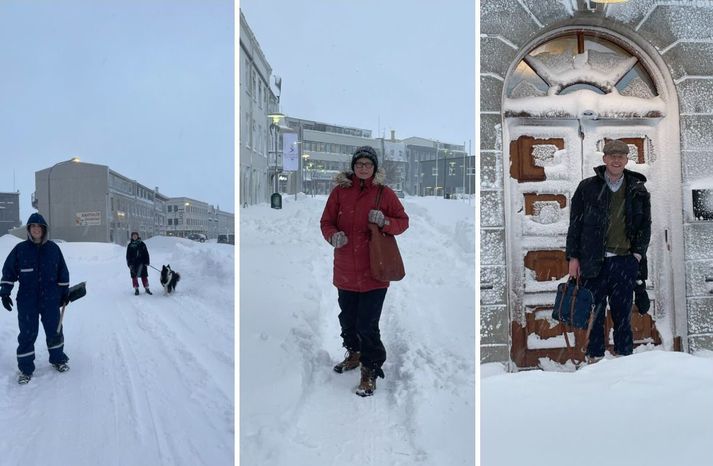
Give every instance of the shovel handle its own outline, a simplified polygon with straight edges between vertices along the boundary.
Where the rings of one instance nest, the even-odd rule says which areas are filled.
[[[66,303],[64,306],[63,304],[60,314],[60,318],[56,333],[58,334],[59,333],[62,326],[63,317],[65,312],[66,307]]]

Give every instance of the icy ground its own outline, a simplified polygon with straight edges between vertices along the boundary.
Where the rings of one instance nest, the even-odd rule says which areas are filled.
[[[331,367],[345,356],[339,333],[337,292],[331,282],[333,249],[322,237],[318,224],[327,196],[285,196],[281,211],[262,205],[240,210],[240,460],[243,465],[299,466],[330,465],[474,465],[475,383],[474,205],[471,201],[408,197],[402,201],[410,218],[410,228],[398,238],[407,273],[404,281],[393,283],[387,293],[381,320],[382,338],[387,350],[386,379],[378,379],[374,397],[362,398],[353,394],[359,379],[358,370],[337,375]]]
[[[72,370],[60,374],[48,365],[44,332],[41,327],[35,348],[37,369],[30,384],[21,386],[16,383],[17,308],[11,314],[0,307],[0,464],[4,465],[147,466],[225,466],[234,464],[234,246],[213,243],[199,243],[175,238],[159,237],[146,240],[153,265],[169,264],[183,276],[174,295],[164,296],[157,271],[149,269],[149,279],[153,295],[134,296],[125,259],[125,247],[96,243],[60,243],[68,265],[72,284],[87,281],[87,295],[67,307],[64,320],[65,348]],[[0,262],[4,260],[19,239],[6,235],[0,238]],[[12,296],[15,302],[16,284]]]
[[[655,350],[637,353],[628,357],[610,358],[572,372],[530,371],[507,375],[500,364],[483,364],[481,375],[481,465],[486,466],[528,465],[533,466],[579,466],[624,465],[669,466],[673,465],[702,466],[713,464],[713,352],[700,352],[695,355]]]

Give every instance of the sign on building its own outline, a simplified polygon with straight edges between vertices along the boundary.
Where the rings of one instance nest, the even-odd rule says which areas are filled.
[[[79,212],[75,214],[75,225],[80,226],[94,226],[101,225],[101,219],[102,213],[99,211],[95,212]]]
[[[297,133],[283,133],[283,171],[299,171],[299,154],[297,142]]]

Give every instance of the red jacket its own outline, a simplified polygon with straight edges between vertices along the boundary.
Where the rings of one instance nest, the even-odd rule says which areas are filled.
[[[333,284],[338,288],[350,291],[364,292],[388,287],[389,283],[376,280],[370,275],[368,212],[375,207],[378,186],[383,185],[384,173],[380,169],[375,176],[362,182],[351,172],[340,173],[336,179],[337,185],[330,194],[321,218],[321,232],[328,242],[334,233],[342,231],[346,234],[348,241],[346,245],[334,250]],[[389,187],[384,186],[379,208],[384,214],[389,224],[381,228],[384,232],[396,236],[407,229],[409,220],[399,199]]]

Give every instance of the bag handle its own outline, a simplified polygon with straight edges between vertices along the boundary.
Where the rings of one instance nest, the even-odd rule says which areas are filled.
[[[570,323],[569,327],[574,328],[573,321],[575,304],[577,295],[579,291],[580,281],[579,274],[576,279],[571,277],[565,284],[564,293],[566,295],[567,290],[570,285],[570,282],[574,282],[575,288],[571,299],[570,306]],[[563,333],[564,333],[565,341],[570,356],[570,360],[576,368],[577,364],[574,358],[574,349],[569,340],[567,327],[565,326]],[[563,303],[561,302],[558,310],[561,323],[562,309]]]
[[[383,189],[383,185],[380,185],[378,188],[377,194],[375,202],[375,207],[377,211],[379,208],[380,203],[382,195]]]

